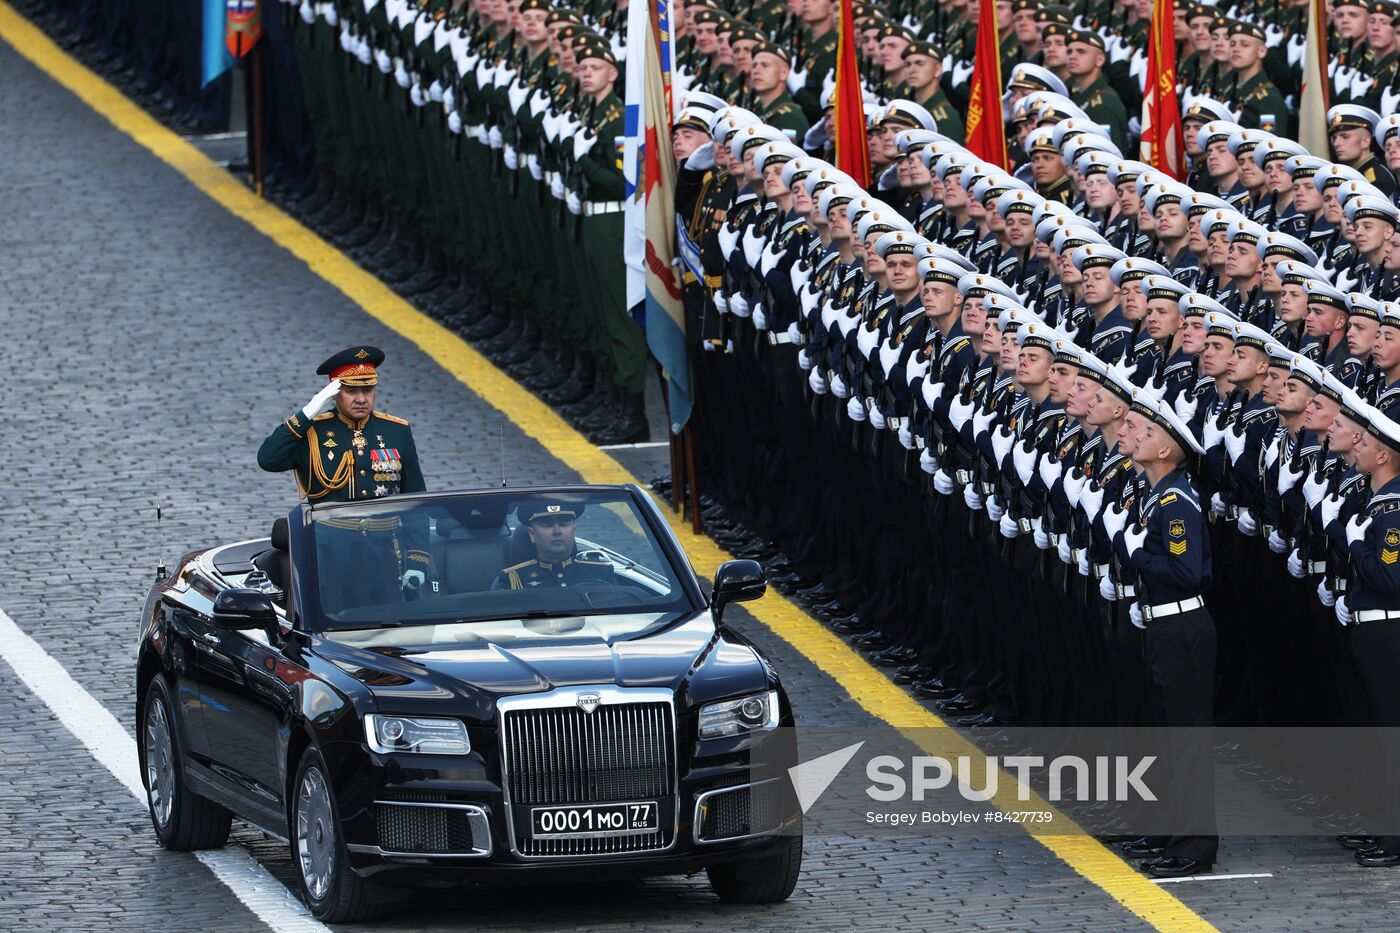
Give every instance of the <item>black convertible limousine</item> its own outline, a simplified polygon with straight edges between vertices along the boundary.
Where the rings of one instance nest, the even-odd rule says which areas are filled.
[[[192,552],[151,589],[143,613],[136,681],[138,744],[153,828],[163,846],[184,851],[222,846],[235,816],[288,843],[307,905],[323,921],[354,921],[376,916],[414,887],[641,877],[704,871],[719,898],[738,903],[780,902],[792,893],[802,861],[801,813],[785,768],[796,762],[792,711],[777,673],[752,645],[722,622],[726,603],[760,597],[767,586],[757,563],[734,560],[718,568],[709,598],[651,498],[635,486],[575,486],[418,494],[336,504],[301,504],[273,524],[271,537]]]

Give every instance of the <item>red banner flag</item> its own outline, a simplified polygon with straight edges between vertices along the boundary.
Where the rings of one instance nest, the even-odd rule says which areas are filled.
[[[868,187],[870,180],[870,167],[863,94],[857,62],[857,38],[854,30],[852,0],[841,0],[838,30],[838,46],[833,99],[834,110],[833,117],[834,147],[837,168],[854,178],[861,187]]]
[[[999,38],[997,28],[995,0],[979,0],[977,24],[977,40],[972,83],[966,118],[966,147],[979,158],[1004,170],[1008,168],[1009,162],[1002,105],[1002,81]]]
[[[1176,47],[1174,13],[1174,0],[1154,0],[1148,55],[1148,60],[1141,119],[1140,159],[1179,181],[1186,176],[1186,168],[1183,128],[1176,86]]]

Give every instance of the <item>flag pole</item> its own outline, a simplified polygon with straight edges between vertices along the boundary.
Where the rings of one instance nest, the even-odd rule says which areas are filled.
[[[250,164],[252,168],[255,193],[261,198],[265,196],[265,139],[263,118],[264,110],[264,88],[262,58],[264,42],[256,42],[247,60],[249,69],[252,73],[252,112],[249,118],[249,126]]]

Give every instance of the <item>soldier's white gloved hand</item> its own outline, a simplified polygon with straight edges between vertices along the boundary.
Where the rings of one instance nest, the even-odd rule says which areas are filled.
[[[372,60],[372,49],[370,43],[365,37],[361,36],[355,42],[354,54],[358,62],[364,66],[368,66]]]
[[[1353,616],[1347,604],[1346,596],[1344,595],[1336,599],[1334,607],[1334,612],[1339,623],[1344,627],[1352,624],[1353,620]]]
[[[429,100],[436,102],[442,102],[444,99],[444,90],[443,86],[439,80],[434,80],[429,86],[427,93]]]
[[[926,376],[922,382],[922,394],[925,404],[930,410],[943,398],[947,391],[947,385],[942,381],[936,381]],[[970,417],[970,405],[968,415]],[[963,423],[967,423],[965,417]],[[960,431],[960,426],[956,426]]]
[[[999,521],[999,530],[1002,536],[1009,539],[1013,539],[1019,536],[1021,532],[1019,524],[1009,513],[1002,515]]]
[[[458,111],[452,111],[448,116],[447,120],[450,133],[459,134],[462,132],[462,122]]]
[[[930,475],[936,475],[939,471],[940,462],[937,457],[933,452],[931,448],[926,448],[920,452],[919,462],[921,470]]]
[[[400,58],[395,58],[393,63],[394,65],[394,77],[396,82],[401,89],[407,89],[410,85],[411,79],[406,69],[404,61]]]
[[[1237,523],[1237,527],[1240,533],[1246,536],[1252,537],[1258,535],[1259,531],[1257,520],[1251,510],[1244,509],[1239,512]]]
[[[1129,606],[1130,622],[1139,629],[1145,630],[1145,622],[1140,604],[1135,601]]]
[[[717,238],[726,261],[730,261],[737,246],[740,233],[738,229],[731,224],[725,223],[718,232]]]
[[[540,181],[544,179],[544,172],[538,157],[527,156],[526,159],[530,174],[533,180]]]
[[[1287,568],[1290,575],[1296,579],[1303,579],[1306,575],[1306,569],[1303,562],[1300,549],[1294,548],[1289,554],[1287,561]]]
[[[550,192],[553,197],[559,200],[564,200],[566,195],[566,190],[563,181],[562,175],[558,173],[551,173],[550,184]]]
[[[445,112],[450,113],[456,110],[456,99],[454,90],[451,85],[443,86],[436,80],[433,86],[439,88],[437,100],[441,101]]]
[[[337,379],[330,382],[313,397],[302,409],[302,413],[308,421],[334,407],[335,398],[341,388],[341,382]]]
[[[1057,555],[1062,563],[1069,565],[1073,558],[1072,550],[1068,534],[1062,536],[1057,548]]]
[[[906,450],[912,450],[914,446],[913,436],[907,420],[900,424],[897,435],[900,443]]]
[[[1328,588],[1326,578],[1319,582],[1317,589],[1317,595],[1320,602],[1326,607],[1333,607],[1335,603],[1335,597],[1331,590]]]
[[[729,314],[729,297],[722,291],[716,291],[713,296],[713,303],[717,310],[722,314]]]
[[[1072,508],[1078,508],[1083,492],[1088,482],[1088,477],[1076,468],[1063,475],[1062,484],[1067,500]]]
[[[1278,477],[1278,490],[1281,495],[1285,495],[1294,488],[1303,475],[1304,468],[1295,469],[1293,465],[1293,457],[1286,457],[1279,464]]]
[[[1344,500],[1335,495],[1329,495],[1322,500],[1319,507],[1322,526],[1324,530],[1331,526],[1339,517]]]
[[[335,27],[338,23],[338,13],[333,3],[326,3],[323,7],[323,16],[328,25]]]
[[[1097,483],[1089,482],[1084,488],[1080,496],[1079,505],[1091,522],[1097,517],[1102,506],[1104,491]]]
[[[1203,425],[1203,446],[1208,449],[1221,441],[1224,432],[1217,424],[1217,418],[1208,416]]]
[[[769,330],[764,304],[760,301],[754,304],[753,308],[752,319],[755,327],[759,330]]]
[[[1184,392],[1178,396],[1173,405],[1174,411],[1181,420],[1189,425],[1197,410],[1199,399],[1194,397],[1190,397]]]
[[[989,519],[994,523],[999,523],[1006,513],[1006,507],[994,496],[990,496],[985,499],[985,508]]]
[[[964,402],[961,395],[955,397],[949,402],[948,417],[949,421],[955,430],[961,431],[963,427],[969,420],[974,418],[975,404],[971,402]],[[940,398],[947,388],[943,382],[936,383],[939,390],[934,398]],[[929,385],[936,385],[932,383],[926,383],[925,398],[932,409],[933,401],[929,399]]]
[[[488,129],[487,140],[490,147],[494,149],[501,149],[504,145],[504,138],[499,126],[493,125]],[[576,150],[577,148],[577,140],[576,142]]]
[[[426,575],[422,570],[411,569],[404,572],[401,578],[401,585],[403,589],[408,590],[418,589],[426,580]]]
[[[967,507],[973,511],[978,511],[982,509],[982,498],[973,484],[969,483],[963,490],[964,500]]]
[[[1060,461],[1048,456],[1042,456],[1037,467],[1040,478],[1047,488],[1052,488],[1059,479],[1062,471],[1062,465]]]
[[[996,413],[994,409],[989,411],[978,411],[972,415],[972,421],[974,437],[979,438],[986,434],[989,429],[991,424],[996,417]]]
[[[1033,477],[1037,453],[1034,447],[1027,440],[1014,446],[1012,452],[1013,465],[1020,482],[1024,486],[1028,485]]]
[[[575,135],[573,139],[574,157],[576,161],[581,160],[596,146],[599,138],[595,131],[587,130],[585,132]],[[493,134],[491,144],[493,148],[501,148],[496,139],[500,133],[498,128],[493,127]]]
[[[992,432],[990,442],[997,465],[1003,464],[1015,441],[1014,435],[1003,426]]]
[[[1226,505],[1220,493],[1214,493],[1210,501],[1210,506],[1212,513],[1218,517],[1226,515]]]
[[[1099,593],[1102,599],[1106,601],[1117,601],[1117,592],[1111,574],[1105,574],[1099,581]]]
[[[765,277],[768,275],[785,254],[785,250],[781,251],[775,250],[775,244],[771,241],[764,248],[761,254],[758,266],[760,274]]]
[[[848,401],[846,408],[848,418],[854,421],[861,422],[867,420],[867,413],[862,399],[858,396],[852,395]]]
[[[518,152],[513,145],[506,144],[503,149],[503,161],[506,168],[512,171],[518,170],[519,164]]]
[[[583,203],[577,192],[571,190],[566,193],[565,199],[567,208],[571,214],[580,215],[583,213]]]
[[[1124,530],[1124,542],[1126,550],[1130,556],[1136,553],[1143,545],[1148,530],[1143,526],[1134,523]]]
[[[1270,532],[1267,540],[1270,550],[1276,554],[1284,554],[1288,549],[1288,541],[1275,529]]]
[[[1231,430],[1225,432],[1223,436],[1224,446],[1232,464],[1236,463],[1242,454],[1245,446],[1245,437],[1237,423]]]
[[[762,251],[765,245],[764,239],[758,231],[757,224],[750,224],[745,228],[742,238],[742,246],[746,262],[751,269],[755,269],[759,267]]]
[[[1037,518],[1032,520],[1033,536],[1033,541],[1036,547],[1041,550],[1048,550],[1050,547],[1050,535],[1045,531],[1042,518]]]
[[[392,59],[386,51],[377,49],[374,53],[374,61],[378,69],[383,73],[387,73],[391,71],[393,67]]]
[[[751,317],[751,307],[745,294],[741,292],[733,294],[730,298],[730,309],[731,313],[738,317],[747,318]]]
[[[849,389],[845,383],[843,378],[838,374],[833,374],[830,383],[831,391],[836,397],[844,399],[848,397],[849,393]]]
[[[1325,474],[1320,476],[1316,471],[1310,471],[1307,477],[1303,482],[1303,496],[1310,508],[1316,508],[1326,495],[1328,480]]]
[[[956,490],[956,485],[950,475],[940,467],[934,474],[933,485],[936,492],[941,495],[950,495]]]
[[[826,394],[829,390],[829,386],[822,374],[820,368],[814,367],[809,376],[809,384],[815,394]]]
[[[807,75],[807,70],[803,69],[791,68],[787,80],[787,87],[792,94],[796,94],[805,86]]]
[[[298,9],[298,13],[303,21],[308,24],[313,24],[316,16],[315,10],[309,1],[303,0]]]
[[[1077,570],[1080,576],[1084,577],[1088,577],[1090,573],[1090,566],[1088,560],[1087,553],[1082,553],[1079,557],[1077,563]]]
[[[1372,519],[1368,517],[1363,518],[1359,513],[1350,519],[1346,526],[1346,537],[1348,544],[1353,544],[1364,539],[1366,532],[1370,525]]]
[[[877,430],[884,431],[887,427],[887,421],[878,406],[873,406],[868,409],[868,416],[871,426]]]
[[[1128,516],[1127,512],[1114,503],[1105,510],[1102,515],[1102,522],[1106,532],[1110,539],[1116,538],[1119,533],[1126,527]]]

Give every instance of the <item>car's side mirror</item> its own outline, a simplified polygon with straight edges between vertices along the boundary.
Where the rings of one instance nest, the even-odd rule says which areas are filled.
[[[214,601],[213,614],[214,623],[224,629],[243,631],[257,629],[268,633],[270,639],[276,636],[278,628],[278,621],[274,607],[268,596],[259,590],[248,588],[233,588],[221,592]]]
[[[729,603],[754,600],[763,596],[766,591],[766,577],[760,564],[753,560],[735,560],[722,563],[715,574],[711,602],[711,609],[716,622],[720,621],[724,607]]]

